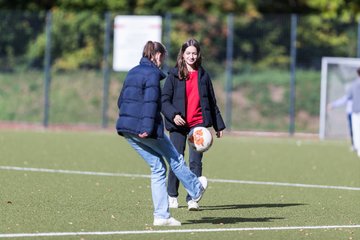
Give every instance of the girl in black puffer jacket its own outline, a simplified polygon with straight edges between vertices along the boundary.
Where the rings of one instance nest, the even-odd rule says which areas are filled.
[[[199,43],[195,39],[190,39],[182,45],[178,55],[176,67],[170,71],[163,88],[162,95],[162,112],[165,117],[165,127],[170,133],[170,138],[179,153],[183,155],[185,150],[187,135],[196,126],[213,127],[216,132],[217,137],[222,137],[225,125],[216,102],[215,94],[213,88],[210,77],[201,65],[201,55]],[[177,199],[178,195],[179,181],[170,169],[168,179],[168,189],[170,208],[178,208],[178,203]],[[202,176],[202,161],[203,153],[197,152],[189,147],[189,161],[190,169],[198,176]],[[199,210],[198,203],[193,201],[189,195],[186,198],[189,210]]]

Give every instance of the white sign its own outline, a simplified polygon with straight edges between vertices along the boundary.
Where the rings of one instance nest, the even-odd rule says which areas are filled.
[[[116,16],[114,24],[114,42],[113,65],[113,69],[116,71],[127,71],[139,64],[139,62],[142,56],[143,49],[147,41],[154,41],[161,42],[162,24],[162,18],[159,16]]]

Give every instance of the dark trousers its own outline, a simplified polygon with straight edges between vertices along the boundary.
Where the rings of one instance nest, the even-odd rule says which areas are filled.
[[[354,146],[353,136],[352,125],[352,119],[351,115],[353,114],[349,113],[347,115],[348,120],[348,124],[350,135],[351,141],[351,145]]]
[[[195,151],[191,148],[188,145],[189,153],[189,166],[191,171],[199,178],[202,174],[202,160],[203,154]],[[184,153],[186,148],[187,142],[187,135],[190,130],[189,128],[189,131],[175,132],[170,132],[170,139],[178,152],[184,156],[185,159]],[[171,169],[170,168],[168,175],[168,185],[167,187],[168,191],[168,195],[172,197],[178,197],[179,181]],[[191,200],[191,197],[187,194],[186,199],[187,202]]]

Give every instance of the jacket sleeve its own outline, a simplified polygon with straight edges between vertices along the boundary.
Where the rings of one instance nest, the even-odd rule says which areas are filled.
[[[149,134],[152,134],[154,130],[155,121],[157,113],[159,106],[158,107],[160,96],[160,80],[158,74],[154,73],[149,75],[148,74],[145,78],[144,83],[144,88],[143,92],[144,96],[143,99],[144,99],[142,107],[143,108],[138,110],[143,112],[142,113],[142,126],[140,131],[141,133],[146,132]]]
[[[211,115],[214,129],[216,130],[214,131],[221,131],[225,129],[226,127],[222,117],[219,109],[217,105],[216,100],[215,94],[212,83],[209,76],[208,77],[208,84],[209,100],[211,111]]]
[[[174,83],[175,79],[174,75],[170,74],[167,78],[163,87],[162,92],[161,99],[162,105],[161,109],[164,116],[167,120],[173,123],[173,120],[176,115],[181,113],[180,111],[176,109],[172,103],[173,102],[174,90],[175,92]]]
[[[125,87],[125,83],[124,83],[119,95],[117,103],[118,109],[120,109],[121,108],[122,98]]]
[[[344,105],[349,101],[349,97],[348,95],[344,95],[343,97],[337,99],[330,103],[332,107],[337,108],[335,107],[340,107]]]

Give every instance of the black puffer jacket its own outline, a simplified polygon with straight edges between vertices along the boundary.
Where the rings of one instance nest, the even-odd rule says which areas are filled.
[[[186,108],[186,98],[186,81],[182,80],[179,80],[177,68],[171,69],[163,87],[161,100],[162,102],[162,112],[165,118],[165,126],[168,131],[182,131],[181,127],[175,125],[173,121],[175,115],[180,114],[185,120]],[[200,102],[201,107],[202,111],[203,121],[203,125],[206,127],[213,127],[216,131],[220,131],[226,128],[218,107],[216,103],[215,95],[210,77],[206,71],[200,66],[198,73],[198,78]]]

